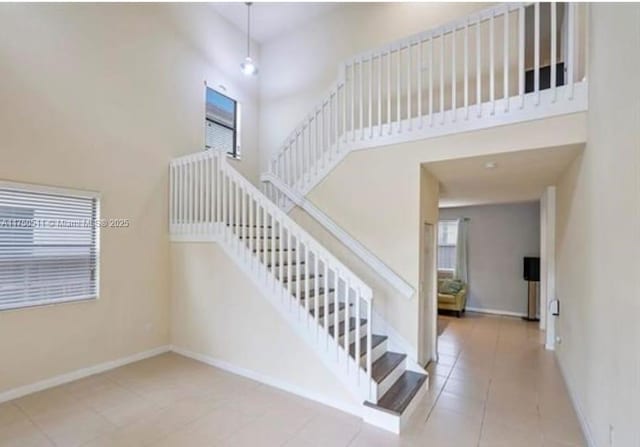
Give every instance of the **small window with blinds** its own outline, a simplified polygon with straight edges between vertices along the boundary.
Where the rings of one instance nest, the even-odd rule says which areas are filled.
[[[0,182],[0,310],[12,309],[96,298],[98,294],[99,200],[96,193],[66,191],[55,188]]]
[[[208,87],[206,89],[206,145],[207,149],[212,149],[221,151],[234,158],[239,159],[240,155],[238,132],[239,124],[239,105],[236,101]]]

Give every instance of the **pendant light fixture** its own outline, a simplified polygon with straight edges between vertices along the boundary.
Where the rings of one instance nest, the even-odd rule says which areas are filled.
[[[257,67],[250,56],[250,10],[253,2],[246,2],[247,10],[247,55],[244,62],[240,65],[243,73],[248,76],[253,76],[257,75],[258,71]]]

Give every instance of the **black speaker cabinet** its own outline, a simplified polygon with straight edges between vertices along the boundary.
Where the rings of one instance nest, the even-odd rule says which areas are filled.
[[[540,257],[524,257],[523,276],[525,281],[540,281]]]

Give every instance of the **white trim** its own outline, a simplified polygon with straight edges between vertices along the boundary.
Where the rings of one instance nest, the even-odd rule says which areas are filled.
[[[309,200],[289,187],[277,177],[268,173],[261,176],[261,180],[269,182],[275,187],[285,194],[293,203],[303,209],[351,251],[356,255],[373,270],[402,294],[405,298],[410,299],[414,296],[415,292],[413,287],[367,248],[341,227],[326,214],[317,207]]]
[[[505,316],[518,317],[523,317],[527,315],[526,313],[509,311],[494,309],[490,309],[470,307],[466,307],[466,310],[471,312],[488,314],[495,315]]]
[[[555,360],[558,365],[569,395],[578,418],[582,431],[584,437],[587,442],[588,447],[597,447],[590,424],[577,396],[570,385],[570,381],[568,379],[568,374],[556,353]]]
[[[141,352],[125,357],[69,372],[30,384],[17,387],[6,391],[0,392],[0,403],[12,400],[37,392],[67,383],[100,373],[155,356],[170,351],[170,346],[165,345],[146,351]]]
[[[323,395],[313,392],[290,383],[247,368],[240,367],[226,361],[215,358],[207,355],[194,352],[175,346],[171,346],[170,350],[176,353],[237,375],[251,379],[269,386],[283,390],[302,397],[362,418],[362,411],[361,407],[332,399],[328,399]]]

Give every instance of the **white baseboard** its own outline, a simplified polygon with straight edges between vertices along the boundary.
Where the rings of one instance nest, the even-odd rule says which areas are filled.
[[[568,374],[559,358],[558,358],[556,352],[556,362],[557,362],[574,408],[576,412],[583,434],[587,443],[588,447],[597,447],[591,428],[581,404],[570,383]]]
[[[494,315],[510,316],[515,317],[522,317],[526,316],[526,313],[507,311],[495,309],[490,309],[470,307],[466,307],[467,311],[478,313],[482,313]]]
[[[49,378],[41,381],[0,392],[0,403],[15,399],[40,391],[67,383],[93,375],[117,368],[121,366],[148,358],[170,351],[170,346],[166,345],[118,359],[83,368],[67,373]]]
[[[356,405],[351,405],[347,403],[326,398],[326,396],[311,392],[296,385],[266,375],[256,371],[244,368],[210,356],[194,352],[175,346],[171,346],[170,350],[176,353],[229,372],[234,374],[248,378],[272,387],[280,389],[302,397],[362,418],[362,408]]]

